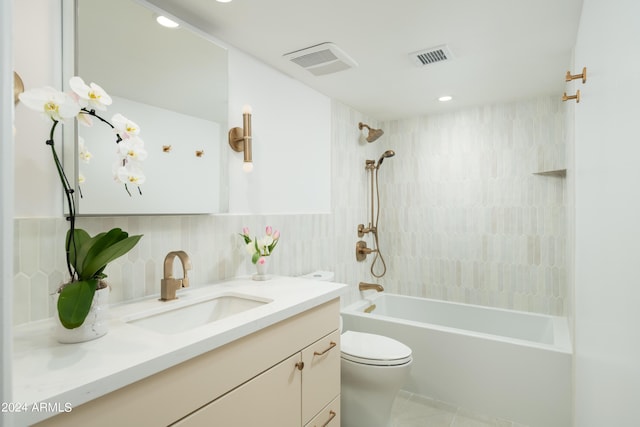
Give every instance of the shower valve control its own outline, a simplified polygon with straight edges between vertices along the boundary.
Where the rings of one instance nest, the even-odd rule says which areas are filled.
[[[370,225],[369,227],[365,228],[364,224],[359,224],[358,227],[358,237],[363,237],[364,235],[365,234],[371,232],[375,232],[375,227],[373,227]]]
[[[378,252],[377,249],[372,249],[367,247],[367,243],[366,242],[361,240],[356,243],[356,258],[358,262],[363,261],[365,260],[367,255],[376,252]]]

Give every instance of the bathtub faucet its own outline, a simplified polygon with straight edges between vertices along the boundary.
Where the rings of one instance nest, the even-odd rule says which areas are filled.
[[[360,282],[359,285],[359,291],[363,291],[372,289],[378,291],[376,292],[380,292],[384,291],[384,289],[382,285],[378,284],[374,284],[370,283]]]

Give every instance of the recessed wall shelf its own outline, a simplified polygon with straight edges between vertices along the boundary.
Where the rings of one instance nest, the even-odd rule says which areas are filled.
[[[556,169],[558,170],[553,170],[537,172],[534,172],[534,175],[550,176],[557,177],[566,177],[566,169]]]

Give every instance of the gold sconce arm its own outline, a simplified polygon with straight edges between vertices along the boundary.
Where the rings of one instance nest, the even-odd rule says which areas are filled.
[[[245,172],[249,172],[253,169],[252,154],[252,140],[251,117],[251,107],[246,104],[243,108],[243,128],[235,127],[229,130],[229,144],[232,149],[237,152],[244,152],[244,158],[243,169]]]

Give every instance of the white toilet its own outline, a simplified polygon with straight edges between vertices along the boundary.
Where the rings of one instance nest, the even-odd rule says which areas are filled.
[[[407,380],[412,362],[412,349],[400,342],[385,336],[353,331],[347,331],[341,334],[341,427],[389,427],[392,406],[397,393]],[[332,281],[334,276],[332,272],[318,271],[301,277],[315,280]]]
[[[341,336],[341,418],[343,427],[389,427],[392,406],[397,393],[407,380],[412,362],[412,352],[410,348],[400,342],[385,336],[351,331],[346,331]]]

